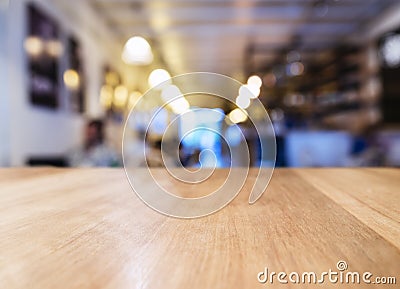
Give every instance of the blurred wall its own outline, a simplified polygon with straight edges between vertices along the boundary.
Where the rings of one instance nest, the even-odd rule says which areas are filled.
[[[9,116],[7,108],[8,107],[7,86],[8,81],[7,78],[8,71],[7,70],[7,60],[6,56],[7,44],[7,4],[5,0],[0,0],[0,166],[5,166],[9,164],[9,146],[10,142],[9,131]]]
[[[55,4],[58,1],[44,0],[29,1],[35,2],[47,13],[58,20],[64,32],[73,33],[79,40],[83,50],[86,84],[86,115],[80,115],[69,111],[65,105],[56,110],[50,110],[30,105],[27,88],[28,76],[26,71],[27,61],[23,47],[23,42],[26,36],[26,28],[25,5],[28,0],[11,1],[9,13],[13,16],[9,18],[8,32],[10,71],[9,77],[8,98],[9,121],[10,165],[19,166],[25,165],[28,158],[34,156],[62,155],[74,147],[80,145],[82,138],[82,131],[86,118],[97,117],[101,116],[103,112],[98,102],[103,66],[116,57],[116,51],[106,45],[110,42],[105,31],[103,40],[99,35],[93,34],[93,29],[83,22],[89,15],[85,18],[72,19],[66,11]],[[71,9],[85,13],[69,1],[61,1],[68,2]]]
[[[379,38],[383,34],[392,30],[398,29],[400,25],[400,2],[399,2],[385,12],[378,16],[376,20],[371,22],[366,30],[366,38],[370,40],[375,40]]]

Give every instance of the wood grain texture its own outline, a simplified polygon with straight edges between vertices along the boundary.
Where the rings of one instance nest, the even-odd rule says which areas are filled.
[[[80,169],[68,170],[44,168],[40,169],[0,169],[0,288],[36,288],[40,289],[71,288],[192,288],[399,288],[400,276],[400,169],[302,169],[298,170],[280,169],[276,170],[266,193],[255,205],[249,206],[247,200],[256,171],[252,171],[242,193],[226,208],[210,216],[194,220],[183,220],[166,217],[155,212],[142,203],[130,189],[123,170],[101,169]],[[299,272],[336,270],[336,262],[343,259],[349,264],[349,271],[371,272],[376,276],[396,276],[398,285],[332,284],[259,284],[256,275],[266,267],[271,271]],[[217,170],[214,177],[222,179],[226,172]],[[163,179],[164,185],[168,187],[168,181]]]

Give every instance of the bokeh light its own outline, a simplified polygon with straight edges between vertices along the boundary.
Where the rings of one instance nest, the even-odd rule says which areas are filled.
[[[150,88],[163,89],[163,87],[156,87],[159,86],[163,83],[163,84],[168,85],[171,83],[171,76],[168,71],[167,71],[163,69],[156,69],[152,71],[148,79],[148,83],[150,87]]]
[[[129,93],[127,88],[125,86],[121,85],[115,88],[114,95],[113,104],[118,108],[124,108],[127,102]]]
[[[125,63],[133,65],[147,65],[152,63],[154,57],[152,51],[151,47],[147,40],[142,37],[138,36],[134,36],[127,41],[123,49],[122,58]]]
[[[229,118],[232,123],[236,124],[240,123],[245,122],[248,118],[247,114],[241,109],[237,108],[238,109],[234,109],[229,115]]]
[[[43,53],[44,49],[44,43],[42,39],[38,37],[34,36],[30,36],[28,37],[27,37],[24,43],[24,46],[25,50],[29,56],[33,57],[37,57],[41,55]]]
[[[80,84],[80,77],[77,71],[72,69],[69,69],[65,71],[63,77],[64,82],[67,88],[71,90],[76,90],[79,88]]]
[[[262,88],[261,87],[263,83],[262,80],[259,76],[255,75],[254,75],[250,77],[249,78],[247,82],[248,85],[252,87]]]

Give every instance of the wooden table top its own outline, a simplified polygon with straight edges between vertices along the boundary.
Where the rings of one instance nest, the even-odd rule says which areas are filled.
[[[122,169],[6,169],[0,170],[0,288],[38,288],[43,289],[66,288],[163,288],[167,289],[232,288],[400,288],[400,169],[277,169],[266,192],[258,202],[250,207],[247,201],[251,184],[246,184],[242,193],[227,207],[213,215],[193,220],[185,220],[166,217],[147,207],[131,190]],[[372,272],[374,277],[396,277],[397,285],[357,284],[332,284],[325,279],[324,284],[281,284],[275,279],[272,284],[259,282],[257,275],[267,267],[269,271],[301,274],[310,271],[320,274],[330,269],[338,271],[337,262],[343,260],[348,264],[347,272]],[[216,171],[217,176],[224,171]]]

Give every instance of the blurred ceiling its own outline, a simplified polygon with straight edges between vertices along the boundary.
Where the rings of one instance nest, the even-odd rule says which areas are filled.
[[[266,65],[275,61],[280,52],[295,49],[301,51],[303,59],[314,55],[320,50],[334,46],[350,36],[354,37],[365,29],[366,25],[391,5],[399,0],[237,0],[170,0],[166,1],[124,0],[86,0],[98,16],[99,21],[103,21],[110,29],[122,47],[125,41],[133,35],[139,35],[147,38],[160,53],[168,69],[174,74],[195,71],[210,71],[235,76],[245,71],[245,58],[252,54],[256,65]]]

